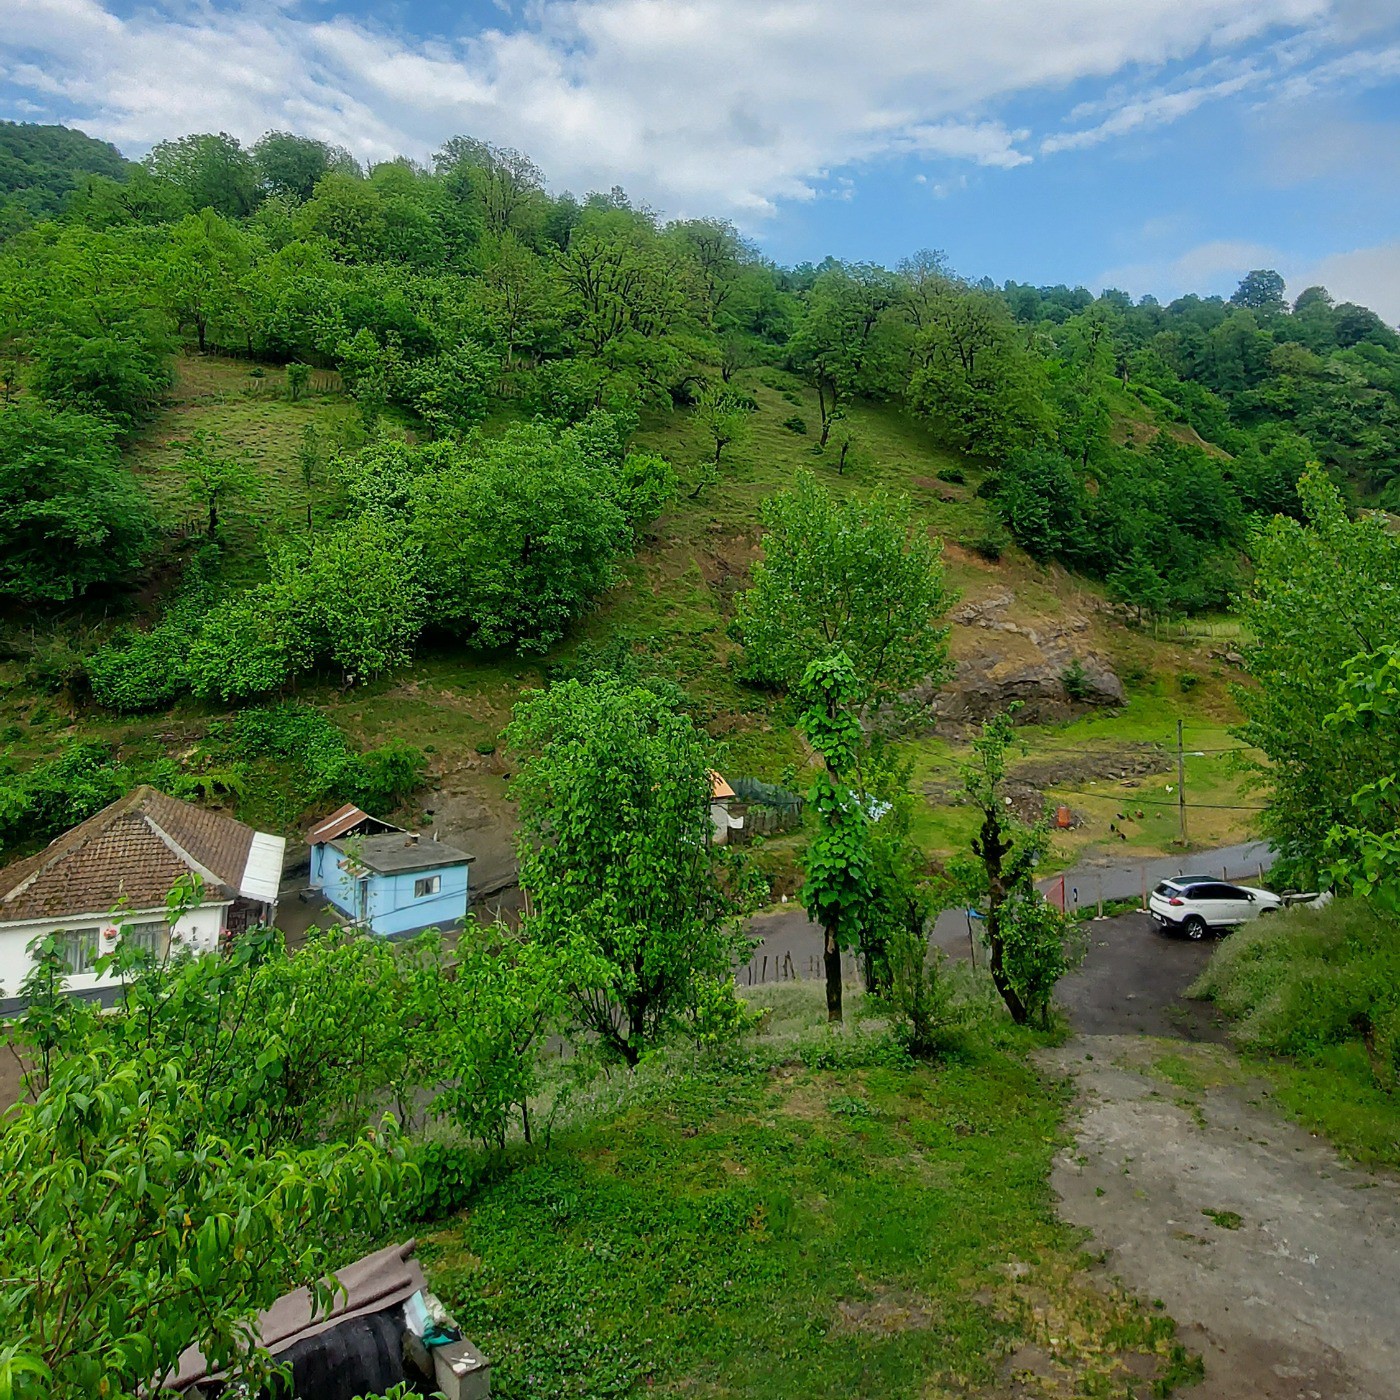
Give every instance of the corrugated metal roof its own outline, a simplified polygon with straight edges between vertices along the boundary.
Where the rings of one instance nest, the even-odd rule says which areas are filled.
[[[376,832],[391,832],[401,830],[393,824],[372,816],[353,804],[347,803],[311,829],[306,838],[308,846],[332,841],[362,825],[368,825]]]
[[[286,845],[285,838],[255,831],[253,836],[239,889],[243,897],[266,903],[275,903],[279,892]]]

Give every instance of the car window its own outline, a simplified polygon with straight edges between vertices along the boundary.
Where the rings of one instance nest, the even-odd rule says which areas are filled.
[[[1250,898],[1249,892],[1242,888],[1231,885],[1223,885],[1219,887],[1223,892],[1223,897],[1239,901],[1248,901]]]
[[[1167,881],[1163,881],[1156,886],[1154,892],[1155,894],[1167,897],[1171,897],[1179,893],[1177,887]]]
[[[1192,901],[1211,900],[1219,898],[1218,891],[1219,885],[1207,883],[1197,883],[1186,888],[1184,895]]]

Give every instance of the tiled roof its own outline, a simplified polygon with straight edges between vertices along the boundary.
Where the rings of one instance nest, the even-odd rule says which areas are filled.
[[[0,870],[0,921],[73,917],[104,912],[121,902],[134,909],[161,907],[177,878],[192,872],[204,879],[207,899],[231,900],[239,893],[255,832],[252,828],[231,818],[170,797],[143,785],[61,836],[36,855]]]

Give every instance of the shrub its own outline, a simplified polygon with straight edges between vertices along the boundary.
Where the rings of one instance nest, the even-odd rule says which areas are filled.
[[[808,430],[805,420],[800,415],[794,414],[784,420],[781,426],[795,434],[806,435]]]
[[[1189,693],[1200,684],[1200,677],[1191,671],[1182,671],[1178,677],[1178,685],[1182,693]]]
[[[1085,668],[1081,659],[1076,657],[1061,671],[1061,683],[1068,697],[1075,701],[1083,701],[1089,696],[1090,688]]]
[[[968,548],[990,562],[998,562],[1011,542],[1008,532],[998,526],[993,526],[981,534],[965,542]]]
[[[254,762],[272,757],[291,767],[299,805],[306,806],[332,798],[352,802],[367,809],[389,810],[402,804],[421,783],[426,770],[426,755],[419,749],[396,739],[362,754],[355,750],[341,731],[324,714],[303,703],[290,702],[244,710],[233,719],[210,729],[216,752],[235,761]]]
[[[188,654],[215,594],[196,561],[176,600],[159,624],[145,632],[127,631],[97,651],[86,665],[93,699],[105,708],[124,714],[165,708],[189,688]]]
[[[965,472],[961,468],[953,467],[939,470],[936,474],[938,480],[951,484],[965,484],[966,480]]]
[[[967,1007],[957,995],[940,950],[930,959],[927,940],[923,931],[901,926],[894,931],[886,946],[885,953],[890,983],[879,1001],[888,1016],[894,1032],[913,1057],[926,1057],[937,1053],[967,1018]]]
[[[1322,911],[1302,907],[1243,928],[1224,944],[1191,990],[1192,995],[1213,999],[1224,1013],[1236,1021],[1235,1035],[1243,1045],[1303,1060],[1313,1060],[1329,1047],[1352,1042],[1365,1046],[1374,1079],[1380,1088],[1393,1092],[1400,1077],[1400,926],[1361,900],[1338,900]]]
[[[415,1145],[407,1160],[409,1180],[416,1182],[404,1194],[404,1210],[410,1219],[440,1221],[458,1213],[469,1203],[485,1177],[483,1155],[477,1150],[460,1144],[426,1140]]]

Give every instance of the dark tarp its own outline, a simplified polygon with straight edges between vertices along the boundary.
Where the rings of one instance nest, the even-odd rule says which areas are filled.
[[[260,1316],[256,1329],[260,1345],[282,1362],[291,1359],[285,1354],[296,1347],[304,1361],[309,1355],[306,1343],[351,1321],[394,1310],[391,1322],[394,1332],[392,1364],[400,1368],[396,1379],[402,1379],[400,1352],[402,1331],[398,1309],[412,1295],[427,1286],[423,1273],[413,1255],[417,1242],[412,1240],[371,1254],[337,1272],[338,1289],[329,1312],[314,1316],[310,1292],[303,1288],[283,1296]],[[193,1384],[214,1379],[198,1347],[191,1347],[181,1356],[177,1370],[164,1384],[180,1391]],[[327,1343],[327,1351],[342,1347],[377,1347],[378,1329],[346,1329],[346,1339]],[[309,1400],[339,1400],[340,1390],[307,1391],[297,1388],[294,1393]],[[384,1387],[356,1386],[343,1392],[347,1397]]]

